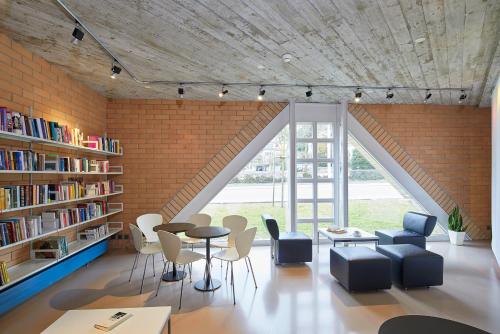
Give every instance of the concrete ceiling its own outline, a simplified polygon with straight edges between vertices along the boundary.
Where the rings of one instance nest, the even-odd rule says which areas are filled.
[[[62,0],[139,80],[198,81],[356,85],[365,86],[459,87],[473,89],[468,94],[467,104],[485,106],[491,103],[491,90],[500,73],[500,0],[368,0],[337,1],[329,0],[211,0]],[[108,97],[121,98],[176,98],[177,86],[154,85],[150,88],[135,82],[124,72],[117,81],[109,78],[111,59],[87,33],[81,45],[75,46],[70,43],[74,22],[54,0],[0,0],[0,30],[49,61],[60,65],[72,76]],[[311,101],[328,102],[354,98],[352,90],[316,88]],[[305,88],[282,88],[268,87],[265,98],[269,100],[305,99]],[[185,85],[186,99],[216,99],[220,86],[193,87]],[[422,103],[426,91],[396,91],[393,103]],[[227,99],[252,100],[257,96],[257,87],[230,87]],[[459,92],[433,92],[433,103],[457,104]],[[362,103],[386,103],[384,91],[364,90]],[[286,52],[293,56],[291,63],[284,63],[281,58]]]

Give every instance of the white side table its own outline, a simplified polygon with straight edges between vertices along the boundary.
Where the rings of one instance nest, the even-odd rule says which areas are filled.
[[[138,333],[145,334],[161,334],[166,323],[168,327],[168,333],[171,333],[170,323],[171,307],[167,306],[164,307],[123,308],[109,309],[70,310],[62,316],[46,329],[41,334],[63,334],[67,333],[78,334],[102,334],[106,333],[115,334],[134,334]],[[94,324],[107,318],[120,311],[133,314],[133,316],[112,330],[107,332],[94,328]]]

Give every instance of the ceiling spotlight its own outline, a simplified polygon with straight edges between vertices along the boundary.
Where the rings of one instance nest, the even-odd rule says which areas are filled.
[[[285,53],[287,54],[283,54],[282,57],[282,61],[286,63],[287,63],[291,62],[292,58],[293,58],[291,54]]]
[[[72,35],[73,37],[71,42],[73,43],[71,44],[77,45],[83,39],[84,35],[84,33],[80,26],[78,22],[76,22],[76,26],[73,31]]]
[[[218,95],[219,95],[220,98],[223,98],[228,92],[227,88],[226,90],[224,86],[222,86],[222,88]]]
[[[122,69],[118,66],[115,64],[115,60],[114,59],[112,66],[111,71],[111,75],[110,77],[115,80],[120,73]]]
[[[389,88],[386,93],[386,98],[387,100],[391,100],[394,96],[394,94],[392,90],[392,89]]]
[[[424,100],[424,103],[426,103],[430,102],[431,96],[432,98],[432,92],[431,94],[430,90],[426,90],[426,96]]]
[[[183,99],[184,95],[184,89],[182,85],[178,88],[178,92],[179,98]]]
[[[464,90],[461,90],[461,94],[459,98],[459,104],[461,104],[466,100],[467,96],[468,95],[466,95]]]
[[[264,89],[262,85],[259,90],[258,97],[256,98],[260,101],[262,101],[264,97],[266,91]]]
[[[356,93],[355,91],[355,96],[354,101],[357,103],[359,103],[361,99],[362,95],[362,93],[360,89],[361,88],[357,88]]]
[[[313,94],[311,86],[309,86],[308,89],[305,94],[307,98],[310,98]]]

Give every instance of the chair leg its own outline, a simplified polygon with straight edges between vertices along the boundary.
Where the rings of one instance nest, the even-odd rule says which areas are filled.
[[[159,290],[163,275],[165,273],[165,269],[167,265],[168,262],[165,262],[164,265],[162,273],[161,273],[157,288],[156,295],[157,298],[158,294]]]
[[[143,289],[143,285],[145,274],[147,262],[149,258],[150,255],[147,255],[145,262],[144,268],[143,275],[141,283],[140,294],[142,294]]]
[[[190,267],[190,265],[188,265],[189,272],[190,284],[192,281],[192,263]]]
[[[236,304],[235,299],[235,290],[234,277],[233,266],[233,262],[231,262],[231,278],[233,294],[233,305],[235,305]]]
[[[226,271],[225,280],[227,281],[228,270],[229,266],[229,262],[228,260],[226,267]]]
[[[248,273],[249,271],[249,269],[248,264],[246,260],[246,258],[244,258],[245,263],[247,270]]]
[[[155,277],[155,260],[154,255],[156,254],[152,254],[153,269],[153,277]]]
[[[251,261],[249,257],[247,257],[249,265],[250,265],[250,267],[253,278],[255,286],[256,289],[257,287],[256,281],[255,277],[252,264],[251,265]]]
[[[129,281],[130,283],[132,276],[133,272],[136,265],[136,263],[138,259],[139,253],[137,252],[135,257],[131,272],[130,274]]]
[[[183,290],[184,277],[181,281],[181,293],[180,295],[179,310],[181,309],[182,298]],[[185,264],[183,267],[183,272],[185,269]]]

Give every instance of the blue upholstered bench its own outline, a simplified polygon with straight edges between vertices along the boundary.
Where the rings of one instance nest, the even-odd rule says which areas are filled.
[[[280,232],[277,222],[271,215],[263,214],[261,217],[271,237],[271,256],[273,257],[276,264],[310,262],[312,261],[312,239],[303,233],[301,232]]]
[[[442,256],[426,250],[414,245],[408,244],[401,244],[399,245],[385,245],[377,246],[377,251],[381,254],[391,259],[392,267],[392,279],[395,284],[403,288],[426,287],[441,285],[443,284],[443,269],[444,261]]]
[[[426,237],[430,236],[436,224],[437,218],[434,216],[409,211],[405,214],[403,220],[403,230],[378,230],[374,232],[379,238],[379,245],[402,244],[412,244],[424,249],[426,246]]]
[[[391,289],[391,260],[387,257],[367,247],[332,247],[330,250],[330,272],[339,282],[343,287],[349,291],[363,291],[387,289]]]

